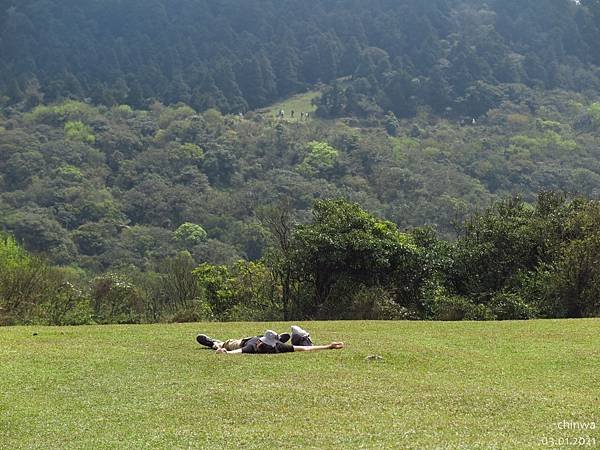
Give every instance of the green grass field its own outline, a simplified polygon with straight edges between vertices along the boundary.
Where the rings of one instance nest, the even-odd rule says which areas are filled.
[[[278,103],[274,104],[266,109],[271,114],[275,117],[282,108],[285,112],[285,120],[295,122],[300,121],[300,112],[309,112],[314,119],[314,112],[316,111],[316,107],[312,104],[312,100],[316,98],[321,94],[317,91],[310,91],[305,93],[295,95]],[[293,118],[290,116],[292,109],[295,113]]]
[[[549,439],[590,437],[600,446],[600,320],[519,322],[302,322],[316,342],[345,341],[346,350],[276,355],[218,355],[195,344],[194,337],[200,331],[222,337],[240,337],[270,328],[286,332],[291,324],[226,323],[122,326],[48,327],[0,327],[0,449],[59,448],[395,448],[570,448],[562,445],[551,446]],[[595,422],[595,430],[560,430],[557,424]],[[382,361],[365,361],[366,355],[381,354]]]

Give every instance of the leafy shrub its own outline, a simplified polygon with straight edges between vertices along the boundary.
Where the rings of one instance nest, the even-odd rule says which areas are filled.
[[[69,140],[91,144],[95,142],[95,137],[93,133],[91,128],[80,121],[68,121],[64,127],[65,138]]]
[[[235,265],[233,269],[232,290],[235,296],[235,305],[228,315],[228,320],[256,320],[261,321],[282,320],[282,309],[279,300],[280,286],[278,286],[273,278],[270,270],[264,263],[239,260]]]
[[[496,319],[501,320],[523,320],[537,317],[535,308],[525,302],[519,294],[508,292],[498,292],[492,299],[489,306]]]
[[[207,300],[217,319],[224,319],[228,310],[234,306],[236,300],[231,289],[230,273],[228,268],[223,265],[212,265],[207,263],[203,263],[192,272],[197,278],[199,286],[203,293],[203,297]]]
[[[269,269],[261,262],[251,262],[239,260],[231,270],[226,266],[213,265],[205,263],[195,269],[194,273],[198,278],[198,283],[217,320],[281,320],[283,315],[279,298],[280,287],[276,284]]]
[[[93,323],[93,311],[89,297],[85,295],[83,291],[68,281],[62,281],[52,293],[46,297],[42,303],[38,306],[37,321],[43,323],[50,325],[80,325]]]
[[[495,318],[493,314],[487,306],[480,304],[474,304],[466,298],[461,296],[450,296],[446,297],[441,297],[437,299],[433,306],[434,319],[439,320],[453,321],[454,320],[492,320]]]
[[[25,120],[34,123],[41,123],[51,125],[58,125],[70,120],[81,121],[88,121],[97,112],[93,107],[84,103],[72,100],[68,100],[62,103],[51,105],[40,105],[36,107],[29,113],[25,115]]]
[[[37,258],[30,256],[26,250],[16,242],[12,236],[0,236],[0,325],[11,325],[32,322],[34,309],[44,296],[49,268],[44,262]]]
[[[128,278],[119,274],[109,273],[95,278],[91,284],[91,295],[95,321],[101,323],[140,323],[143,311],[143,302],[139,290],[130,282]]]
[[[23,247],[18,244],[12,236],[4,236],[0,234],[0,274],[21,267],[29,265],[31,262],[31,258],[27,251]]]
[[[31,255],[10,236],[0,237],[0,325],[8,325],[41,323],[51,325],[69,325],[89,323],[91,319],[91,312],[88,298],[72,284],[66,281],[63,272],[48,265],[43,259]]]
[[[179,226],[173,235],[175,240],[185,247],[192,247],[203,242],[207,240],[207,233],[202,226],[187,222]]]
[[[348,316],[343,318],[354,320],[397,320],[416,319],[416,315],[404,307],[395,302],[393,293],[381,287],[370,287],[363,286],[353,295],[350,307],[348,311]]]
[[[559,258],[552,264],[547,266],[543,274],[546,283],[539,302],[546,317],[567,317],[571,318],[588,317],[595,317],[600,315],[600,235],[585,239],[573,241],[564,247]]]
[[[192,306],[179,309],[173,314],[165,316],[166,322],[187,323],[205,321],[211,321],[215,319],[210,306],[206,301],[197,299]]]
[[[487,305],[479,304],[474,304],[466,310],[463,320],[486,321],[491,320],[495,320],[496,318],[493,313]]]
[[[399,304],[409,307],[408,295],[419,291],[422,273],[422,254],[410,235],[399,232],[395,224],[376,218],[356,204],[340,200],[328,201],[316,201],[313,208],[313,222],[296,228],[292,241],[292,266],[296,277],[305,280],[304,287],[314,293],[314,301],[305,308],[306,315],[324,317],[329,317],[337,311],[344,310],[349,300],[348,289],[357,286],[395,286],[396,300]]]

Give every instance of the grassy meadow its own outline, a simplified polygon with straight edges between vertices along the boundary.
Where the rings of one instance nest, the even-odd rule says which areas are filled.
[[[281,332],[290,330],[287,323],[233,323],[60,327],[0,327],[0,449],[97,448],[345,448],[569,448],[558,438],[589,438],[587,448],[600,445],[600,430],[560,429],[558,425],[573,422],[600,425],[600,320],[554,320],[521,322],[301,322],[317,343],[343,340],[348,348],[321,352],[274,355],[218,355],[195,344],[195,333],[202,332],[225,338],[255,334],[269,327]],[[381,361],[364,359],[370,355],[382,355]]]
[[[307,112],[314,117],[314,112],[316,111],[316,107],[311,101],[320,95],[320,91],[308,91],[308,92],[292,96],[282,101],[269,106],[266,110],[275,117],[276,117],[280,110],[285,110],[285,120],[293,122],[297,122],[301,120],[301,112]],[[292,110],[295,112],[293,119],[290,114]]]

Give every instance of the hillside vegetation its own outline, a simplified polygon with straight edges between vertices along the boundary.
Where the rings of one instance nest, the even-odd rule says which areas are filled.
[[[127,103],[138,109],[155,99],[167,104],[183,102],[200,111],[210,108],[236,113],[266,106],[276,99],[305,90],[316,83],[336,84],[322,103],[321,113],[336,116],[350,114],[364,116],[392,111],[399,117],[414,116],[419,105],[427,105],[438,113],[479,117],[507,95],[500,85],[518,83],[537,88],[597,92],[600,85],[599,67],[600,7],[598,0],[490,0],[377,0],[366,2],[355,0],[314,0],[306,3],[294,0],[175,0],[92,1],[88,0],[7,1],[0,7],[0,103],[7,105],[55,101],[65,98],[90,99],[93,103],[109,105]],[[350,77],[342,86],[334,83],[338,77]]]
[[[270,114],[222,115],[214,109],[200,114],[187,105],[166,106],[156,102],[149,110],[134,110],[126,104],[109,108],[73,101],[38,106],[25,113],[14,112],[0,121],[0,225],[30,251],[63,268],[33,286],[27,277],[2,275],[4,291],[0,313],[2,323],[73,323],[211,319],[346,318],[510,318],[595,316],[598,312],[597,202],[584,200],[599,195],[600,171],[597,141],[600,128],[599,105],[575,94],[558,91],[542,94],[524,87],[483,118],[466,122],[438,118],[422,110],[417,118],[401,120],[392,115],[364,120],[350,118],[336,121],[276,119]],[[323,221],[374,216],[354,225],[347,219],[326,229],[350,245],[355,230],[381,218],[392,221],[384,229],[406,231],[417,251],[409,260],[397,253],[385,264],[332,259],[331,266],[306,265],[300,256],[321,243],[304,240],[297,224],[318,223],[321,208]],[[315,206],[315,200],[341,198],[358,205]],[[537,196],[545,190],[575,192],[583,197],[572,202],[559,194]],[[386,252],[385,234],[374,233],[373,252]],[[446,239],[460,237],[455,245]]]
[[[600,53],[600,4],[598,0],[485,1],[481,0],[390,1],[318,0],[313,2],[208,0],[42,1],[25,0],[0,7],[0,265],[0,324],[74,324],[205,320],[356,319],[513,319],[597,316],[600,308],[599,242],[600,148]]]
[[[526,89],[474,124],[441,119],[423,112],[417,119],[404,121],[389,117],[362,123],[355,119],[338,122],[276,120],[269,115],[224,116],[213,110],[201,114],[184,105],[168,107],[158,103],[147,111],[136,111],[127,106],[96,107],[73,101],[38,107],[29,112],[0,118],[0,225],[25,243],[28,249],[49,255],[53,263],[77,265],[93,272],[131,265],[142,268],[179,249],[189,249],[198,260],[224,264],[240,258],[258,259],[263,253],[267,241],[255,215],[258,206],[271,204],[282,195],[290,198],[299,219],[306,218],[315,199],[342,197],[396,223],[401,229],[432,224],[443,236],[454,236],[455,226],[472,213],[490,206],[493,202],[517,194],[530,203],[544,190],[558,190],[596,197],[600,191],[600,156],[597,144],[600,131],[600,103],[589,104],[585,98],[561,92],[541,94]],[[200,225],[207,233],[206,239],[178,243],[173,234],[184,222]]]

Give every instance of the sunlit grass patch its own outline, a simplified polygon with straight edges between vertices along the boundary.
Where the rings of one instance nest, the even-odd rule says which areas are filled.
[[[568,436],[600,439],[598,430],[559,430],[559,421],[600,424],[600,320],[554,320],[523,322],[302,322],[318,344],[342,339],[347,345],[346,350],[276,355],[219,355],[196,344],[194,337],[199,331],[222,338],[252,335],[269,328],[289,332],[288,323],[225,323],[164,325],[0,328],[0,448],[376,448],[537,448],[543,439]],[[381,360],[367,359],[368,355],[381,355]]]
[[[266,109],[271,113],[275,118],[282,109],[285,113],[284,119],[288,121],[301,121],[301,113],[309,113],[309,117],[313,117],[317,107],[311,102],[320,95],[320,91],[310,91],[305,93],[295,95],[287,99],[277,103]],[[291,112],[294,111],[294,118],[291,117]]]

